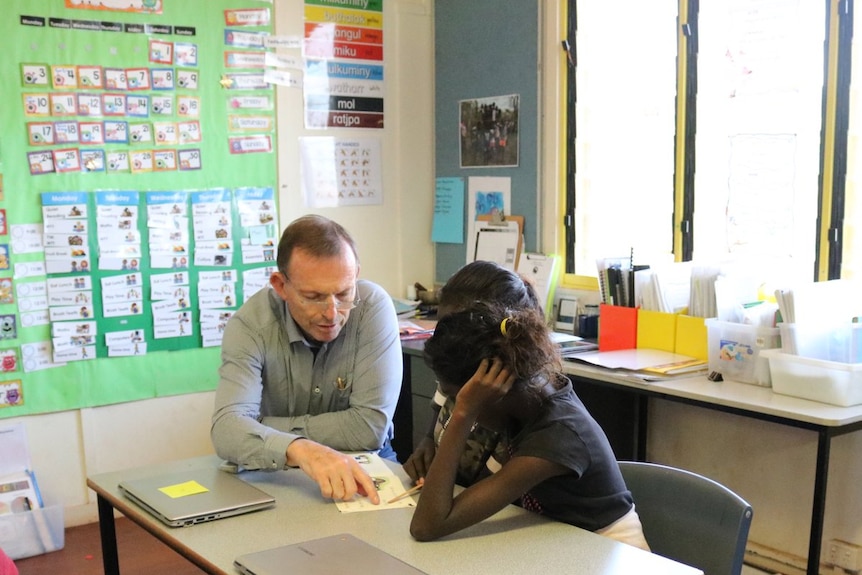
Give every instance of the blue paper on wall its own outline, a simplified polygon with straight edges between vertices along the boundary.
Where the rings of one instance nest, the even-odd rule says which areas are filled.
[[[437,178],[435,188],[435,202],[431,241],[441,243],[464,243],[464,182],[462,178],[450,177],[452,178]]]

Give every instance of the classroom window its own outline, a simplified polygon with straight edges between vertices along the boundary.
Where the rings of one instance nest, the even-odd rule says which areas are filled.
[[[810,277],[814,268],[823,99],[825,2],[788,0],[738,0],[727,2],[701,1],[698,19],[698,40],[694,199],[694,261],[720,261],[749,256],[781,258]]]
[[[570,38],[575,39],[573,49],[576,65],[571,68],[568,87],[570,103],[567,141],[575,144],[569,155],[575,164],[569,175],[569,213],[575,233],[567,248],[567,272],[595,276],[597,258],[629,256],[634,247],[639,258],[671,255],[672,237],[676,51],[676,0],[623,0],[616,2],[569,2]]]
[[[842,278],[855,270],[853,254],[862,254],[862,235],[850,222],[862,222],[862,206],[854,201],[857,178],[862,177],[862,151],[855,142],[862,131],[862,90],[852,91],[847,189],[837,185],[837,206],[823,206],[833,194],[832,181],[823,179],[823,157],[842,153],[842,139],[835,139],[834,124],[825,125],[827,52],[829,47],[829,0],[672,0],[644,3],[632,1],[610,4],[568,0],[569,39],[575,38],[576,65],[569,67],[567,82],[567,177],[564,250],[568,285],[578,276],[595,276],[597,258],[626,256],[634,246],[636,260],[648,264],[666,259],[720,262],[756,257],[789,262],[795,277],[811,278],[830,250],[818,252],[823,241],[817,236],[843,217]],[[819,223],[820,210],[833,209]],[[855,67],[862,66],[862,56],[852,58]],[[822,194],[824,180],[831,186]]]

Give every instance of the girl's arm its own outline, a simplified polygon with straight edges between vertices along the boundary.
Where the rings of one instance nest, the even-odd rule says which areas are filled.
[[[481,407],[504,396],[512,386],[513,379],[497,360],[490,362],[483,360],[476,373],[459,392],[454,409],[426,478],[410,527],[411,535],[419,541],[429,541],[455,532],[479,522],[492,515],[517,499],[535,485],[550,477],[566,473],[567,469],[561,465],[540,458],[523,456],[510,459],[497,473],[471,486],[453,499],[453,493],[459,460]]]

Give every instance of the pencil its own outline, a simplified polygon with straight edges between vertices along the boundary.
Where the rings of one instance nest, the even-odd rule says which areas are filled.
[[[417,492],[422,488],[421,484],[413,487],[407,490],[386,502],[388,504],[390,504],[400,500]]]

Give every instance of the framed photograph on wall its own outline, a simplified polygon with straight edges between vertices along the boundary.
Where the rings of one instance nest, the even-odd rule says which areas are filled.
[[[459,122],[460,162],[461,168],[482,167],[514,167],[519,165],[518,143],[519,107],[519,94],[463,100],[459,102]]]

